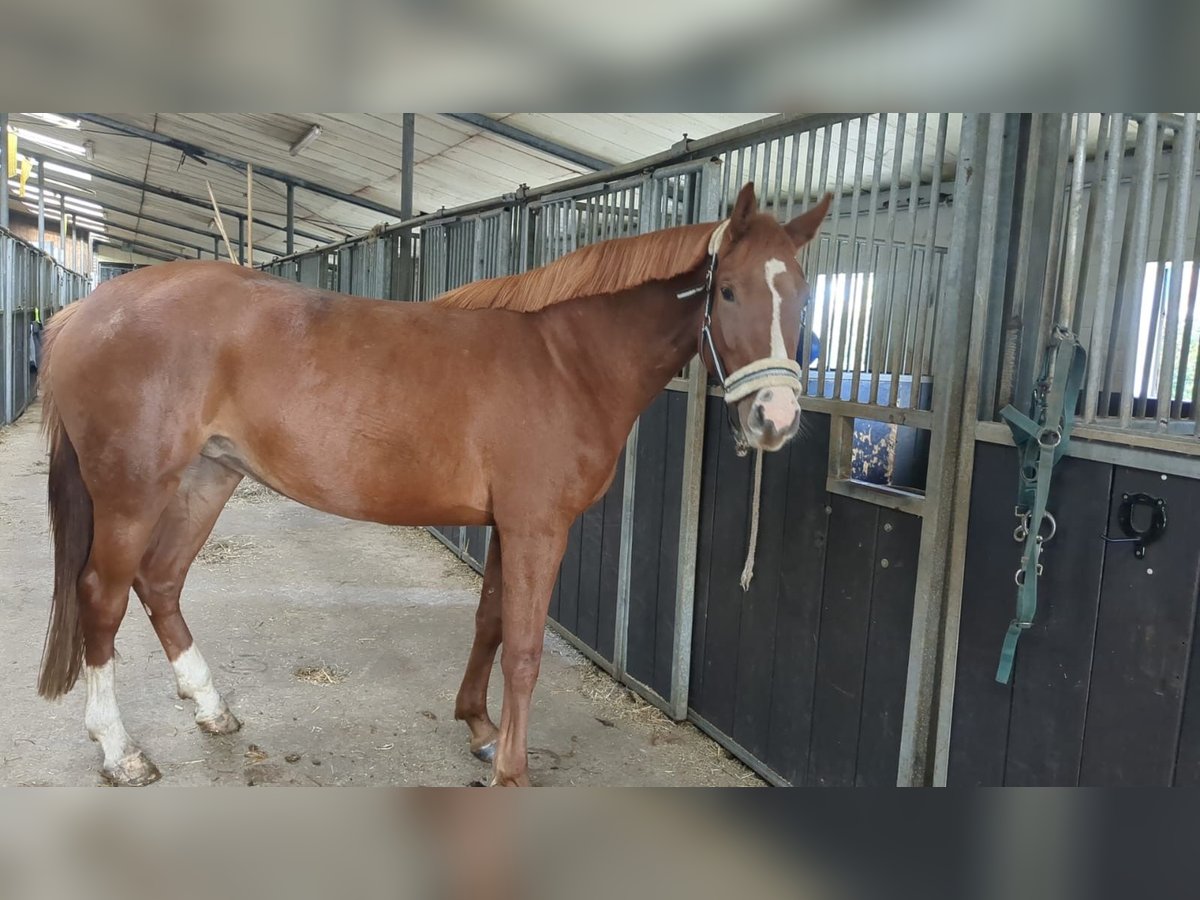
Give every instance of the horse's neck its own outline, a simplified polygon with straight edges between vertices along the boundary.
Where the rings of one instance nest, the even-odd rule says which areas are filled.
[[[627,405],[634,415],[641,412],[696,353],[704,301],[699,295],[682,300],[677,295],[681,289],[693,286],[694,276],[668,282],[658,282],[620,293],[564,303],[554,329],[570,346],[569,355],[562,360],[599,388],[606,399]]]

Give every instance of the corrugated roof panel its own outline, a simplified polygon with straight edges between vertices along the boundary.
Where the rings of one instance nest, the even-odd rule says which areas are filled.
[[[402,113],[302,113],[218,113],[106,114],[109,118],[265,166],[388,206],[400,207]],[[79,186],[79,195],[195,227],[211,234],[206,180],[224,209],[235,212],[246,208],[244,173],[211,160],[206,166],[174,149],[86,123],[78,130],[59,128],[14,114],[13,122],[38,133],[77,143],[93,141],[95,157],[89,161],[26,143],[23,148],[69,165],[74,162],[188,195],[202,205],[193,206],[96,178]],[[435,211],[507,193],[524,184],[539,187],[586,171],[554,155],[444,115],[416,115],[414,211]],[[695,139],[764,118],[766,114],[734,113],[603,114],[492,113],[493,117],[538,137],[621,165],[668,149],[686,135]],[[368,230],[385,218],[371,210],[299,188],[295,193],[297,228],[334,239]],[[284,184],[260,176],[255,179],[254,215],[283,226],[286,210]],[[144,233],[204,245],[212,239],[120,215],[114,220],[133,225]],[[255,245],[281,253],[285,241],[281,228],[254,226]],[[296,157],[287,149],[312,124],[321,125],[322,135]],[[906,182],[911,166],[915,120],[910,115],[900,178]],[[883,163],[885,178],[890,180],[895,118],[890,116]],[[854,171],[857,134],[853,127],[847,135],[847,180]],[[805,143],[794,149],[790,137],[784,144],[785,168],[795,151],[801,154],[798,169],[804,166]],[[958,141],[956,118],[947,139],[948,159],[953,160]],[[926,136],[926,166],[935,139],[935,120],[931,119]],[[314,246],[311,239],[297,238],[298,249]],[[236,220],[226,217],[225,224],[236,238]],[[834,160],[842,136],[830,142]],[[773,183],[778,158],[769,160]],[[765,167],[761,158],[755,176],[761,178]],[[818,188],[812,175],[809,190]],[[873,160],[863,159],[868,172]],[[825,179],[833,187],[832,172]]]

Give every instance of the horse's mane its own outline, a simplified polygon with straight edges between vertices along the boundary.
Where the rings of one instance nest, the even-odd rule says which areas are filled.
[[[613,239],[581,248],[549,264],[521,274],[478,281],[444,293],[433,302],[444,306],[463,309],[498,308],[522,312],[535,312],[555,304],[581,297],[609,294],[655,281],[667,280],[696,269],[705,258],[717,223],[704,223],[666,229],[632,237]]]

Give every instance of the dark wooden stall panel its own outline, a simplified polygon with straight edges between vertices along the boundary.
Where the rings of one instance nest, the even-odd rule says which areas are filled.
[[[830,419],[826,416],[807,416],[810,424],[791,452],[786,490],[787,514],[778,571],[778,594],[772,662],[768,739],[764,758],[774,761],[775,770],[789,783],[802,783],[806,772],[812,725],[812,703],[816,674],[818,640],[824,584],[824,564],[829,528],[829,498],[822,473],[827,464]]]
[[[995,676],[1002,640],[1016,609],[1015,575],[1022,548],[1013,538],[1017,456],[1015,448],[980,443],[976,455],[969,525],[949,775],[950,784],[1074,784],[1077,780],[1091,666],[1104,544],[1101,538],[1110,493],[1111,466],[1066,457],[1057,468],[1049,507],[1058,520],[1058,530],[1043,552],[1044,573],[1039,583],[1039,607],[1035,623],[1020,639],[1011,686],[997,684]]]
[[[895,784],[899,759],[899,749],[921,534],[921,521],[916,517],[883,507],[880,511],[862,693],[855,784],[865,786],[891,786]]]
[[[486,552],[487,526],[469,526],[465,529],[466,541],[464,549],[466,555],[470,560],[477,571],[482,572],[486,559]]]
[[[1163,537],[1147,549],[1144,559],[1137,559],[1130,544],[1109,544],[1106,551],[1093,671],[1084,741],[1080,784],[1099,785],[1164,785],[1173,782],[1197,603],[1197,571],[1200,566],[1200,482],[1118,467],[1114,472],[1109,534],[1120,535],[1117,517],[1123,494],[1145,493],[1167,501],[1168,527]]]
[[[948,775],[950,785],[1162,785],[1200,782],[1200,674],[1192,666],[1200,563],[1200,481],[1072,458],[1063,459],[1056,472],[1049,508],[1058,519],[1058,532],[1045,548],[1036,624],[1021,637],[1011,686],[996,684],[994,677],[1001,641],[1014,609],[1019,545],[1013,540],[1016,455],[1013,448],[980,443],[976,455]],[[1167,534],[1139,561],[1129,543],[1105,543],[1102,536],[1123,537],[1116,521],[1123,494],[1141,492],[1166,499],[1169,518]]]
[[[583,514],[571,527],[563,560],[551,597],[549,616],[611,663],[613,656],[622,502],[625,462],[623,452],[617,464],[613,482],[606,494]]]
[[[639,420],[631,566],[628,647],[626,667],[630,674],[664,698],[670,695],[683,456],[687,396],[681,392],[663,391]]]
[[[807,432],[782,453],[765,457],[755,577],[747,592],[738,584],[746,552],[752,494],[753,456],[736,457],[721,408],[709,408],[703,480],[691,692],[692,710],[791,784],[895,784],[920,530],[919,518],[825,492],[830,419],[809,413]]]
[[[806,781],[811,785],[853,785],[865,663],[871,593],[875,571],[876,537],[880,507],[835,496],[831,501],[832,509],[825,565],[825,587],[822,605],[813,711],[813,730]]]

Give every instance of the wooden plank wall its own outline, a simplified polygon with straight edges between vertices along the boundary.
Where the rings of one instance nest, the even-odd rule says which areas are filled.
[[[920,530],[919,518],[825,492],[829,431],[828,416],[808,413],[806,430],[785,451],[765,458],[755,580],[745,593],[739,584],[748,534],[753,458],[736,456],[716,399],[707,417],[691,692],[693,710],[793,785],[895,785]]]
[[[1058,518],[1058,533],[1045,547],[1037,622],[1021,639],[1011,687],[995,683],[994,675],[1001,639],[1013,612],[1019,545],[1012,539],[1016,460],[1014,448],[980,444],[977,450],[950,751],[949,783],[976,785],[1163,785],[1200,783],[1200,669],[1192,665],[1200,569],[1200,481],[1072,458],[1064,459],[1056,474],[1050,506]],[[1116,519],[1123,494],[1141,492],[1167,500],[1168,532],[1138,560],[1129,543],[1104,543],[1102,535],[1122,537]]]

